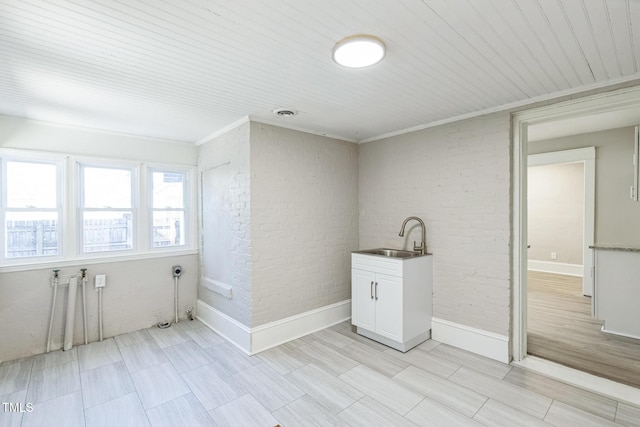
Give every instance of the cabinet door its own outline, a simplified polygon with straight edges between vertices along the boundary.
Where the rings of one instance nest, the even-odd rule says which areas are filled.
[[[352,306],[352,324],[371,331],[375,331],[375,299],[372,299],[372,283],[375,283],[375,274],[370,272],[354,269],[352,272],[352,296],[351,300]]]
[[[403,342],[403,314],[403,310],[402,303],[403,299],[402,292],[403,292],[402,279],[397,277],[389,276],[381,274],[376,274],[377,290],[376,311],[376,333],[396,341]]]

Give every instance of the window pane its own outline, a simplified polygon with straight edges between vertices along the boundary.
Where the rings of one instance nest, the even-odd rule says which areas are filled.
[[[6,163],[7,171],[7,203],[8,207],[19,208],[56,208],[57,198],[57,166],[53,164],[24,162],[9,161]]]
[[[97,211],[95,212],[84,212],[83,217],[83,252],[92,252],[122,250],[132,249],[133,236],[132,211],[121,211],[117,212],[111,211],[106,212]]]
[[[7,258],[42,256],[58,255],[58,243],[59,229],[58,214],[55,212],[7,212],[5,218],[6,254]]]
[[[153,208],[161,209],[170,208],[183,208],[184,200],[184,193],[185,173],[157,172],[152,172],[153,198]]]
[[[84,207],[91,208],[131,208],[131,200],[132,174],[131,170],[90,167],[83,167]]]
[[[157,211],[153,213],[153,247],[158,247],[177,246],[185,244],[185,230],[184,211]]]

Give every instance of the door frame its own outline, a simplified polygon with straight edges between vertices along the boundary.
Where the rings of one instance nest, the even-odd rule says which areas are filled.
[[[592,249],[588,248],[594,244],[595,238],[595,163],[596,151],[595,147],[580,148],[528,155],[528,167],[536,166],[568,164],[582,163],[584,166],[583,174],[584,184],[584,194],[582,244],[583,271],[582,288],[583,295],[588,296],[593,296],[593,291],[594,277]]]
[[[511,349],[512,357],[516,362],[526,358],[527,324],[527,185],[528,151],[528,127],[532,125],[562,119],[640,107],[640,86],[635,86],[630,88],[626,88],[584,97],[514,113],[512,117],[512,200],[511,213],[512,225],[512,255],[512,308]]]

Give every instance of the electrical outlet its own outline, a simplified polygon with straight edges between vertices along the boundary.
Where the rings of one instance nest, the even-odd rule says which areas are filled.
[[[557,253],[555,252],[551,252],[551,259],[553,260],[557,260]]]
[[[99,274],[95,276],[95,287],[98,288],[105,287],[106,285],[106,275],[104,274]]]

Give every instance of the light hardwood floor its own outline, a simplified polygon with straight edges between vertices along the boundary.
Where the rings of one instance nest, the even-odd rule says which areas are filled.
[[[529,271],[528,276],[527,350],[530,354],[625,384],[640,387],[640,340],[635,340],[604,333],[599,330],[603,323],[591,317],[591,298],[582,295],[580,277]]]
[[[640,408],[576,388],[537,374],[430,340],[404,354],[355,334],[346,322],[249,357],[197,321],[180,323],[165,330],[154,328],[122,335],[65,352],[60,351],[0,364],[0,402],[32,403],[33,411],[0,411],[0,426],[200,426],[364,426],[575,426],[640,425]]]

